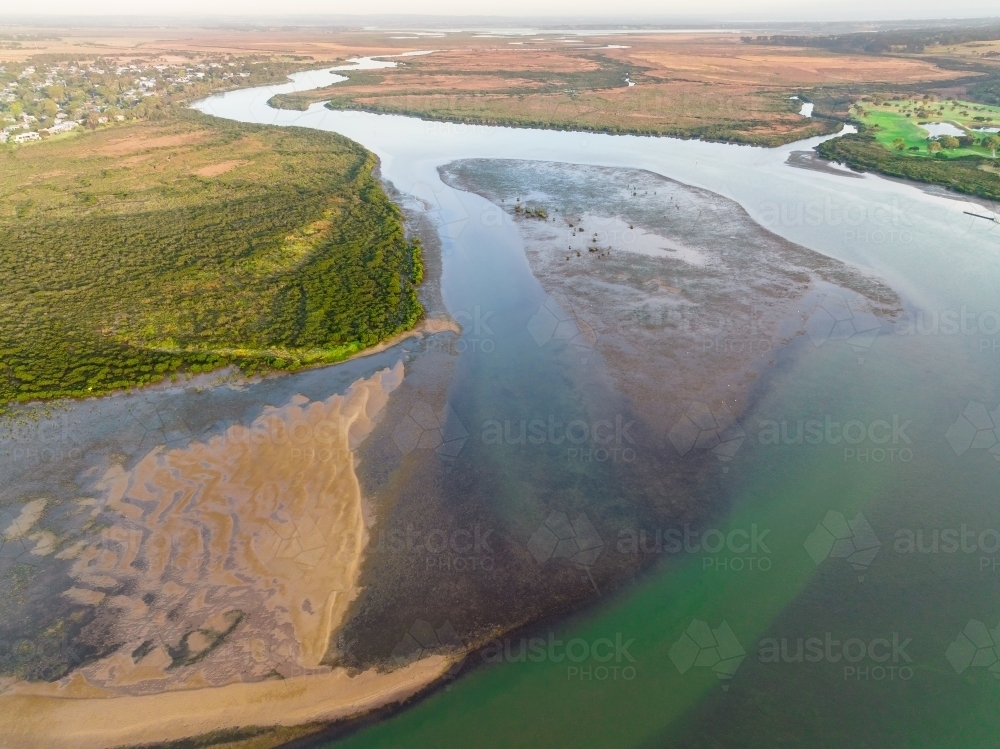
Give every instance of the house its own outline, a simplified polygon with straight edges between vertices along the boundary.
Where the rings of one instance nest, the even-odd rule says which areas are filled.
[[[27,132],[13,136],[13,142],[19,144],[31,141],[40,140],[41,138],[38,132]]]
[[[46,130],[49,134],[54,135],[70,131],[78,127],[78,123],[71,120],[66,120],[57,123]]]

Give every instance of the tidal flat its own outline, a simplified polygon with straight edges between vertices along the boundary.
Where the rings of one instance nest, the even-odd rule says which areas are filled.
[[[65,738],[93,700],[126,699],[163,716],[133,725],[125,718],[89,728],[79,747],[207,733],[253,722],[268,726],[334,721],[394,703],[477,665],[493,639],[589,607],[641,575],[655,557],[621,548],[637,527],[704,527],[727,508],[719,483],[746,438],[739,421],[779,354],[809,339],[845,338],[858,344],[898,312],[898,297],[875,278],[766,232],[731,200],[643,171],[499,160],[450,163],[439,171],[446,184],[489,200],[476,222],[480,231],[513,230],[521,243],[480,246],[495,293],[467,311],[455,305],[453,276],[438,298],[437,243],[428,248],[431,290],[421,292],[431,312],[447,305],[463,334],[431,333],[360,360],[254,383],[206,381],[82,402],[9,436],[5,475],[18,492],[4,503],[6,581],[15,604],[5,612],[5,678],[3,699],[19,702],[12,735]],[[278,706],[268,715],[243,716],[235,702],[255,693]],[[518,295],[539,285],[529,304]],[[228,705],[224,721],[211,716]]]
[[[419,620],[449,627],[471,651],[506,631],[522,629],[590,604],[641,573],[653,556],[615,552],[615,545],[637,527],[703,527],[726,508],[719,482],[747,436],[739,422],[778,357],[796,346],[843,338],[861,349],[900,309],[899,297],[876,277],[788,241],[760,227],[732,200],[643,171],[512,160],[470,160],[451,163],[438,170],[447,185],[489,200],[480,215],[471,215],[477,234],[461,238],[475,264],[528,264],[522,274],[542,288],[527,303],[506,274],[483,272],[484,284],[493,289],[480,306],[463,311],[463,350],[449,394],[389,405],[401,414],[382,423],[383,438],[363,447],[360,474],[366,495],[379,508],[360,588],[343,630],[359,665],[386,665],[402,632]],[[384,471],[386,454],[365,453],[391,440],[394,423],[408,418],[441,426],[437,460],[415,451],[395,474]],[[502,228],[515,229],[522,246],[493,244]]]

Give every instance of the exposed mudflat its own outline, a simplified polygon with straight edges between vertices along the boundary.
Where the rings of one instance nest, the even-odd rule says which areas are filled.
[[[342,631],[356,666],[391,663],[403,633],[414,626],[444,627],[473,649],[508,629],[522,627],[591,602],[638,574],[650,560],[615,545],[628,529],[706,523],[725,506],[719,483],[746,437],[739,419],[781,347],[799,339],[807,345],[843,345],[849,356],[863,352],[885,320],[899,309],[895,293],[864,273],[778,237],[757,225],[734,201],[645,172],[534,162],[479,160],[452,163],[440,170],[445,183],[490,200],[482,215],[470,218],[483,226],[515,225],[532,273],[548,294],[543,304],[520,311],[482,309],[466,321],[466,367],[476,370],[480,390],[441,378],[448,351],[431,352],[420,358],[361,454],[360,480],[376,514],[357,597]],[[611,424],[607,444],[589,439],[578,448],[552,437],[552,424]],[[564,351],[557,373],[533,381],[531,352],[504,345],[506,336],[527,337],[529,349]],[[497,350],[472,351],[479,319]],[[523,320],[502,335],[498,327],[514,317]]]
[[[537,316],[538,336],[568,336],[580,347],[593,347],[613,374],[614,383],[635,405],[650,428],[664,437],[687,414],[695,423],[717,424],[717,437],[696,434],[692,447],[707,446],[722,459],[739,446],[722,437],[744,409],[750,386],[772,360],[777,349],[807,331],[818,345],[838,336],[858,345],[899,309],[898,297],[891,289],[856,269],[778,237],[753,221],[738,204],[721,196],[644,171],[530,162],[478,160],[452,163],[440,171],[445,182],[479,194],[499,206],[494,220],[515,221],[522,234],[531,269],[551,296],[551,305]],[[681,449],[686,445],[688,436],[682,428],[667,438]],[[835,318],[846,323],[824,332],[823,324]]]
[[[815,151],[791,151],[786,162],[789,166],[852,178],[861,178],[864,176],[847,168],[836,165],[822,158]]]
[[[403,697],[440,675],[448,664],[441,657],[388,674],[370,674],[355,678],[321,663],[356,591],[359,567],[367,540],[362,499],[354,467],[354,453],[403,379],[403,361],[394,364],[355,381],[343,392],[315,399],[297,393],[280,406],[263,406],[255,418],[190,439],[184,418],[164,403],[135,413],[125,399],[102,399],[80,407],[73,421],[105,411],[120,429],[133,420],[153,440],[167,429],[166,442],[128,455],[106,454],[81,474],[75,498],[39,497],[9,506],[1,559],[5,583],[15,600],[26,595],[35,599],[4,617],[3,631],[21,639],[12,648],[6,638],[0,696],[3,730],[11,746],[35,746],[40,740],[63,746],[98,747],[155,741],[244,725],[327,720]],[[57,447],[68,451],[66,463],[94,457],[107,448],[85,438],[75,448],[69,412],[61,425],[27,424],[23,429],[50,429]],[[100,700],[114,699],[117,719],[109,720]],[[269,702],[271,715],[247,709],[259,699]]]

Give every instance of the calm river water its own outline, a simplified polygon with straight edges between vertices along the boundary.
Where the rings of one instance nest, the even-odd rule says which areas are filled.
[[[344,134],[379,155],[383,178],[433,219],[442,240],[444,302],[458,319],[476,309],[495,311],[489,324],[505,361],[485,360],[470,345],[458,362],[448,401],[465,424],[497,410],[511,394],[548,412],[554,399],[592,409],[600,395],[559,356],[530,342],[524,323],[546,298],[523,256],[523,242],[514,226],[484,221],[492,206],[484,198],[443,185],[437,167],[461,158],[520,159],[643,169],[729,197],[773,233],[874,274],[899,293],[906,313],[871,336],[803,335],[778,352],[742,422],[748,438],[716,482],[728,514],[696,552],[664,553],[665,563],[575,617],[548,627],[533,649],[514,639],[467,664],[449,687],[322,744],[339,747],[984,747],[997,745],[1000,715],[1000,447],[1000,285],[1000,225],[966,214],[992,215],[989,207],[931,194],[917,187],[869,175],[861,179],[786,165],[790,152],[810,149],[818,139],[770,149],[669,139],[458,125],[313,107],[307,112],[276,111],[265,104],[276,93],[320,87],[338,79],[328,70],[295,75],[291,84],[227,93],[198,104],[205,113],[240,121],[315,128]],[[837,317],[839,330],[865,332],[849,311]],[[465,319],[467,340],[478,333]]]

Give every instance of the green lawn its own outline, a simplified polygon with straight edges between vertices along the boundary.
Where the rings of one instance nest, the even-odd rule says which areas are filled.
[[[929,143],[928,132],[921,127],[920,123],[947,122],[981,139],[986,133],[974,132],[973,127],[1000,127],[1000,107],[961,101],[927,101],[919,98],[883,100],[874,97],[875,101],[865,101],[855,105],[851,111],[855,118],[871,128],[878,143],[891,151],[924,158],[931,156],[927,149]],[[966,156],[982,156],[991,157],[991,151],[978,146],[942,150],[943,158],[956,158]],[[894,143],[900,137],[904,143],[904,150],[899,152]]]

